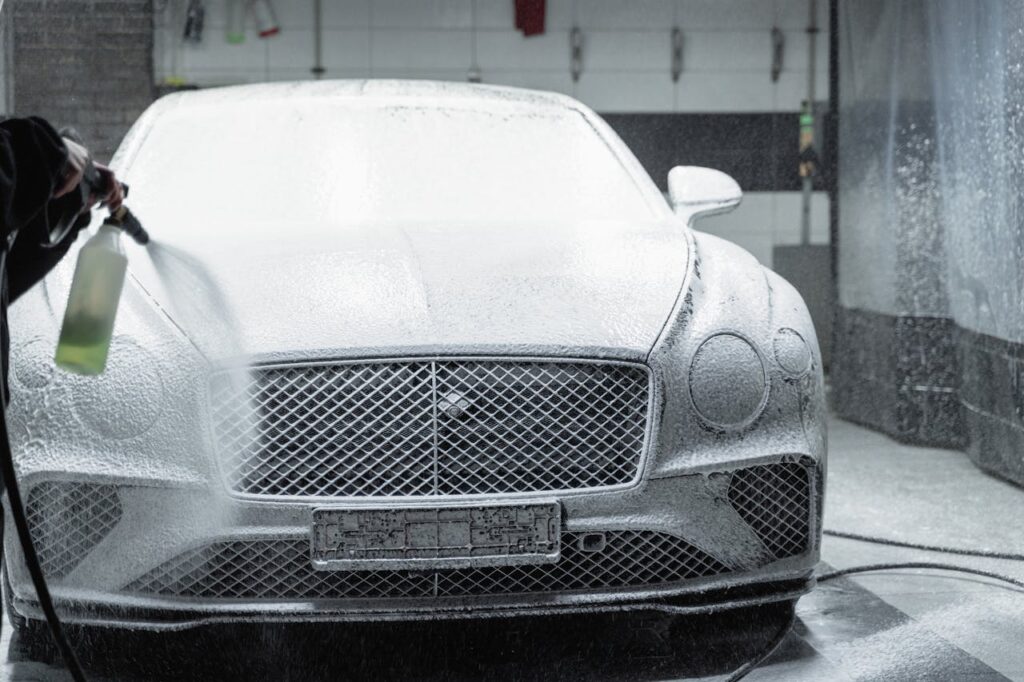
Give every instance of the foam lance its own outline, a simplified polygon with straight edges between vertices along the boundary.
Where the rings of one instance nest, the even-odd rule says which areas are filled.
[[[125,232],[141,245],[149,242],[149,235],[128,208],[123,205],[107,217],[94,235],[84,244],[79,253],[55,357],[56,364],[63,369],[83,375],[96,375],[102,373],[105,367],[117,311],[127,268],[127,260],[121,244],[121,233]],[[128,188],[123,186],[126,197]]]

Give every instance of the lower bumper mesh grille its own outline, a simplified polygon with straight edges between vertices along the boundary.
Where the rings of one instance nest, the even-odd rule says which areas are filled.
[[[116,486],[85,483],[59,482],[41,482],[31,489],[26,506],[27,522],[43,571],[48,578],[59,579],[67,575],[105,538],[121,519],[122,509]]]
[[[733,474],[729,489],[729,500],[734,509],[755,532],[767,550],[777,559],[799,555],[808,550],[810,537],[810,507],[811,495],[809,466],[794,462],[781,462],[737,470]]]
[[[584,552],[579,545],[582,534],[569,532],[562,535],[562,556],[556,564],[447,570],[433,572],[387,571],[328,572],[314,570],[310,564],[308,539],[237,541],[213,544],[177,557],[126,587],[127,592],[186,597],[229,599],[325,599],[454,597],[559,592],[659,585],[729,572],[729,568],[701,550],[674,536],[650,531],[613,531],[605,533],[605,548],[595,552]]]

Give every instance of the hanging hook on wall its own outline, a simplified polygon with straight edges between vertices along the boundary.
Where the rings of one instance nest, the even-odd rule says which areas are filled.
[[[574,26],[570,32],[571,62],[571,73],[573,82],[578,82],[583,69],[583,45],[584,41],[582,32],[578,27]]]
[[[773,27],[771,32],[772,44],[772,54],[771,77],[772,82],[777,82],[783,68],[785,41],[784,33],[777,27]]]
[[[477,13],[476,0],[472,0],[470,5],[471,27],[471,63],[466,76],[468,82],[473,83],[478,83],[482,82],[482,73],[478,61],[477,38]]]
[[[671,34],[671,45],[672,49],[671,56],[671,73],[673,82],[678,82],[683,69],[683,35],[680,27],[673,27]]]

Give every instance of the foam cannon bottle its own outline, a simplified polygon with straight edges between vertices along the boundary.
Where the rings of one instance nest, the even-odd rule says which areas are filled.
[[[79,253],[56,353],[55,363],[63,369],[83,375],[96,375],[102,373],[105,367],[117,311],[127,268],[127,260],[121,244],[121,233],[126,232],[140,244],[147,244],[150,238],[139,222],[125,206],[121,206],[106,219],[95,234],[84,244]]]

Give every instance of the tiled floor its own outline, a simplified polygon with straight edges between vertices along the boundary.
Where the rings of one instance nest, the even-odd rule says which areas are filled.
[[[1024,591],[989,579],[934,570],[912,570],[864,574],[835,585],[823,585],[799,604],[798,615],[807,631],[802,638],[857,680],[977,679],[992,674],[982,670],[943,673],[936,647],[958,650],[1000,674],[992,679],[1024,680]],[[1024,490],[980,472],[961,452],[901,445],[880,434],[834,418],[830,424],[830,451],[825,527],[905,541],[1024,554]],[[1024,580],[1024,562],[991,560],[876,545],[826,536],[822,559],[838,569],[861,564],[917,561],[950,563],[996,572]],[[830,593],[858,587],[865,589],[904,616],[889,623],[880,622],[854,637],[834,611]],[[771,663],[747,679],[816,679],[793,670],[782,677],[774,676]],[[854,599],[860,612],[867,611],[867,596]]]
[[[100,663],[91,679],[295,679],[336,679],[341,669],[347,677],[449,679],[519,679],[722,680],[778,630],[771,621],[738,642],[729,623],[712,620],[694,621],[679,631],[664,619],[641,616],[617,616],[405,628],[390,626],[333,633],[328,639],[300,634],[287,637],[258,632],[228,635],[230,640],[249,643],[233,653],[207,633],[200,641],[167,644],[134,643],[128,652],[96,639],[88,646]],[[1024,591],[981,578],[929,570],[884,572],[827,582],[799,602],[795,628],[772,658],[746,679],[764,682],[812,680],[1024,680]],[[1024,491],[979,472],[961,453],[899,445],[881,435],[834,419],[830,431],[830,464],[825,527],[940,545],[991,549],[1024,554]],[[934,561],[983,568],[1024,579],[1024,563],[952,556],[826,537],[822,558],[833,567],[896,561]],[[0,649],[8,654],[2,673],[4,680],[66,680],[56,668],[30,661],[5,626]],[[116,662],[120,656],[154,661],[144,671]]]

